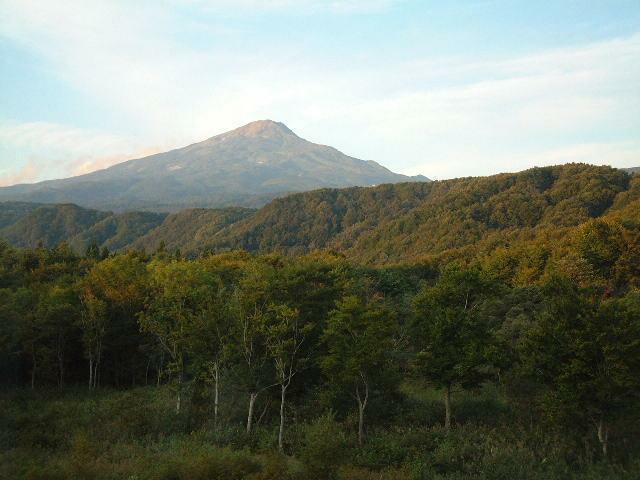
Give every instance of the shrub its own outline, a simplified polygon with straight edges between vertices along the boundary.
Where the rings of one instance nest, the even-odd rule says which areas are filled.
[[[308,478],[320,479],[331,479],[336,478],[337,469],[346,457],[347,442],[346,437],[340,426],[336,421],[332,413],[329,413],[319,418],[305,429],[304,444],[300,452],[300,457],[307,471]]]

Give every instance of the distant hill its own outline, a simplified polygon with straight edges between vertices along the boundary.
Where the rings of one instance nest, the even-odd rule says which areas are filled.
[[[0,188],[0,200],[24,201],[44,203],[72,203],[86,207],[115,211],[134,210],[175,211],[190,207],[261,206],[274,198],[292,192],[306,191],[324,187],[368,186],[377,184],[429,180],[424,176],[411,177],[394,173],[375,162],[360,160],[346,155],[331,147],[312,143],[299,137],[283,124],[268,119],[251,123],[240,128],[183,148],[121,163],[106,169],[76,177]]]
[[[2,229],[13,224],[34,210],[42,206],[41,204],[24,202],[5,202],[0,204],[0,229]]]
[[[23,207],[24,215],[19,218],[15,218],[13,223],[0,229],[0,238],[6,239],[10,244],[20,247],[35,247],[41,244],[47,247],[55,246],[61,242],[69,240],[75,236],[80,234],[102,220],[110,216],[110,213],[87,209],[71,204],[62,204],[58,205],[34,205],[35,208]],[[2,203],[0,211],[4,212],[6,208],[11,210],[16,208],[16,203]]]
[[[155,251],[163,244],[168,251],[179,249],[185,252],[195,252],[203,250],[210,240],[224,228],[232,224],[249,217],[254,214],[256,210],[237,207],[231,207],[224,209],[189,209],[169,215],[160,225],[131,243],[130,248],[141,249],[148,251]]]
[[[640,173],[640,167],[631,167],[629,168],[624,168],[623,170],[633,175],[636,175]]]
[[[447,255],[468,249],[492,251],[522,239],[540,238],[542,246],[550,238],[561,239],[578,226],[592,219],[607,216],[621,220],[630,228],[640,228],[640,176],[631,176],[621,170],[582,164],[568,164],[484,177],[464,178],[426,183],[420,182],[340,189],[321,189],[276,199],[259,210],[234,207],[222,209],[187,209],[170,215],[140,212],[117,214],[81,208],[74,205],[31,205],[12,202],[0,204],[0,220],[14,222],[0,229],[0,235],[16,246],[35,246],[39,241],[50,247],[65,239],[80,254],[93,242],[113,250],[132,248],[153,251],[163,245],[168,251],[181,250],[184,254],[195,255],[203,252],[237,249],[265,252],[276,251],[292,254],[324,249],[342,252],[352,259],[371,264],[400,263],[430,256]]]
[[[150,231],[162,224],[167,215],[165,214],[149,212],[128,212],[120,214],[112,214],[94,224],[87,229],[69,239],[70,246],[77,252],[84,252],[90,245],[95,244],[102,247],[106,247],[111,251],[119,250],[129,246],[133,242],[142,237]]]
[[[630,189],[630,177],[618,169],[581,164],[569,164],[563,166],[536,168],[519,173],[431,182],[388,185],[371,188],[328,189],[298,194],[275,200],[251,217],[231,226],[212,238],[208,248],[213,251],[240,248],[252,251],[278,251],[298,253],[316,249],[331,249],[346,253],[349,257],[370,263],[398,262],[472,245],[498,232],[524,231],[542,227],[560,228],[574,226],[602,215],[614,204],[616,197]]]

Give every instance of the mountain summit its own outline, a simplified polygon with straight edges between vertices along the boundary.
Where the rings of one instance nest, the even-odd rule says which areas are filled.
[[[216,138],[222,136],[228,136],[232,135],[237,136],[268,136],[291,135],[296,136],[294,132],[289,129],[285,124],[267,119],[265,120],[258,120],[221,135],[212,138]]]
[[[260,206],[273,198],[290,193],[329,187],[367,186],[376,184],[412,181],[429,181],[425,176],[410,177],[395,173],[373,161],[364,161],[346,155],[331,147],[313,143],[299,137],[282,123],[269,120],[260,120],[189,146],[121,163],[106,169],[66,179],[0,188],[0,200],[11,200],[56,203],[69,202],[88,207],[118,210],[142,209],[163,211],[191,207]]]

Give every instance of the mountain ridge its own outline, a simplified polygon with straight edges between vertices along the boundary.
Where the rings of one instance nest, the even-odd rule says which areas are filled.
[[[0,235],[18,247],[53,246],[62,241],[67,241],[76,252],[81,253],[92,243],[114,250],[141,249],[151,252],[163,246],[169,251],[179,250],[191,257],[202,253],[241,249],[256,252],[304,253],[315,250],[333,250],[364,263],[376,264],[399,263],[458,250],[482,248],[497,244],[507,244],[520,238],[544,235],[564,235],[579,225],[597,218],[614,217],[640,229],[640,177],[618,169],[581,164],[568,164],[563,166],[533,168],[522,172],[430,182],[389,184],[372,187],[328,188],[294,194],[274,200],[259,210],[232,207],[220,209],[187,209],[169,215],[138,212],[121,213],[95,211],[67,205],[34,205],[12,202],[0,204],[0,220],[4,221]]]
[[[217,208],[230,206],[259,207],[273,199],[290,193],[326,187],[338,188],[410,181],[429,181],[425,176],[411,177],[395,173],[373,161],[367,161],[348,156],[333,147],[310,142],[298,136],[284,124],[270,120],[260,120],[187,146],[145,157],[128,160],[104,169],[75,177],[0,188],[0,200],[25,201],[44,203],[72,203],[89,208],[118,211],[137,210],[170,211],[198,207]]]

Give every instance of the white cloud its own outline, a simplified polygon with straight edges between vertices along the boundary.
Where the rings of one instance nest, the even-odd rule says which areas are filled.
[[[189,4],[203,8],[221,11],[232,11],[239,12],[256,11],[285,10],[297,13],[312,13],[325,12],[342,14],[363,13],[374,13],[383,11],[402,0],[188,0],[184,2],[176,2]]]
[[[6,167],[0,170],[0,185],[9,185],[17,183],[38,181],[48,178],[82,174],[109,166],[127,159],[153,154],[163,150],[166,146],[151,147],[140,144],[130,139],[108,133],[95,131],[46,122],[34,122],[24,123],[6,122],[0,124],[0,143],[4,149],[17,152],[16,164],[20,166],[12,172]]]
[[[13,185],[23,183],[30,183],[38,180],[40,173],[38,166],[33,161],[28,161],[25,165],[16,170],[13,170],[12,173],[3,174],[3,171],[0,170],[0,187]]]
[[[390,7],[395,1],[320,0],[198,0],[162,3],[138,2],[0,0],[0,34],[38,54],[61,79],[103,108],[114,112],[136,129],[137,141],[104,132],[40,124],[12,125],[13,143],[26,136],[36,152],[25,158],[36,158],[38,165],[68,157],[68,174],[110,164],[142,150],[145,145],[173,147],[197,141],[258,118],[282,120],[303,137],[336,146],[350,155],[376,160],[396,170],[438,177],[493,173],[555,158],[567,161],[608,156],[599,163],[634,162],[640,119],[640,35],[506,59],[447,58],[389,62],[387,58],[368,64],[328,65],[305,54],[304,47],[294,44],[276,47],[253,44],[242,48],[229,43],[228,32],[212,27],[207,46],[195,50],[179,40],[171,5],[187,4],[196,9],[283,10],[341,12],[366,12]]]

